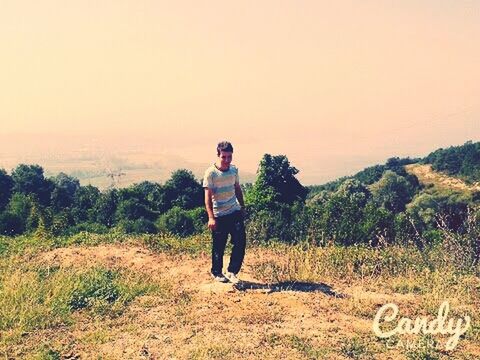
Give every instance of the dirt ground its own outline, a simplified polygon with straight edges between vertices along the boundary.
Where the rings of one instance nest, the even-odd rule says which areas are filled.
[[[79,313],[74,324],[68,327],[31,334],[28,343],[39,344],[46,342],[62,349],[62,358],[67,359],[304,359],[312,358],[331,359],[365,358],[376,359],[405,359],[406,348],[399,345],[390,345],[377,339],[372,332],[372,321],[379,307],[389,302],[409,306],[418,302],[417,295],[367,291],[362,285],[329,280],[319,283],[290,283],[266,284],[254,277],[255,265],[272,259],[272,254],[265,250],[247,251],[244,268],[240,274],[242,281],[238,285],[214,283],[209,276],[210,256],[206,254],[195,257],[154,253],[142,246],[122,245],[103,245],[94,247],[74,247],[57,249],[39,255],[36,261],[49,266],[78,267],[102,266],[128,269],[145,275],[145,278],[158,277],[170,283],[173,297],[143,296],[132,302],[120,317],[91,319]],[[454,354],[470,353],[471,358],[480,358],[480,348],[461,341]]]

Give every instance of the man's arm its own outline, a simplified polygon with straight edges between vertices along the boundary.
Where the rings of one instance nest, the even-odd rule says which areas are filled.
[[[244,212],[245,208],[243,196],[243,193],[241,187],[239,183],[235,183],[235,194],[242,208],[242,212]]]
[[[208,228],[212,230],[216,229],[215,228],[216,222],[214,217],[213,208],[212,196],[212,192],[209,188],[205,188],[205,205],[208,216]]]

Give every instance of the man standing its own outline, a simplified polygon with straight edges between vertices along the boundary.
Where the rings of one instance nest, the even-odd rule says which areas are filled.
[[[217,150],[217,159],[215,163],[206,170],[203,181],[203,186],[205,190],[205,204],[208,215],[208,227],[212,232],[212,265],[211,272],[214,280],[221,282],[228,282],[237,283],[239,280],[237,275],[241,268],[245,253],[246,241],[246,237],[244,223],[244,203],[242,191],[239,182],[238,170],[233,164],[231,166],[233,150],[232,144],[226,141],[218,143]],[[229,233],[231,236],[231,242],[233,246],[229,264],[225,277],[222,272],[223,266],[223,257]]]

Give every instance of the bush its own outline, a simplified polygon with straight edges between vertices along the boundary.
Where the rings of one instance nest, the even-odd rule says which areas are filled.
[[[81,223],[74,226],[70,227],[68,231],[68,235],[73,235],[84,231],[85,232],[93,233],[98,234],[104,234],[108,233],[109,229],[108,227],[102,224],[93,222],[84,222],[86,223]]]
[[[0,214],[0,234],[3,235],[14,236],[23,233],[25,229],[23,220],[17,215],[9,212],[5,212]]]
[[[295,243],[306,238],[309,221],[309,214],[308,209],[299,203],[295,203],[293,206],[277,203],[273,203],[270,210],[259,210],[250,214],[251,208],[247,209],[246,230],[247,236],[251,241],[259,243],[266,242],[272,240],[277,240],[288,243]]]
[[[76,283],[69,302],[69,305],[72,310],[77,310],[92,306],[96,301],[112,303],[118,299],[120,295],[119,289],[116,284],[117,274],[110,270],[100,269],[96,269],[85,274],[80,281]]]
[[[185,210],[176,206],[160,216],[156,224],[160,233],[168,233],[184,237],[202,232],[205,227],[206,219],[207,219],[205,210],[202,208],[198,208],[190,210]]]
[[[128,234],[152,234],[157,233],[157,229],[154,223],[148,219],[142,218],[134,220],[122,220],[117,224],[117,228],[119,228],[123,233]]]

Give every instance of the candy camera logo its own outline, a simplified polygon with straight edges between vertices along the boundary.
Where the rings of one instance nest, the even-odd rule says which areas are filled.
[[[450,335],[446,343],[445,347],[447,351],[453,350],[457,345],[460,338],[470,327],[471,320],[470,316],[466,315],[462,318],[453,318],[447,319],[450,308],[448,301],[444,301],[440,306],[437,317],[429,322],[428,317],[418,317],[414,320],[404,317],[399,319],[396,326],[392,330],[384,331],[380,328],[380,323],[390,323],[396,320],[399,310],[398,305],[391,303],[383,305],[377,312],[373,324],[373,331],[375,335],[381,338],[388,338],[395,335],[412,334],[436,335],[434,334]]]

